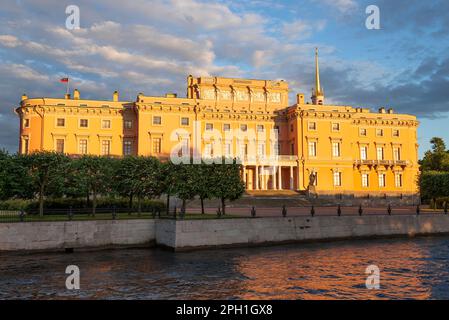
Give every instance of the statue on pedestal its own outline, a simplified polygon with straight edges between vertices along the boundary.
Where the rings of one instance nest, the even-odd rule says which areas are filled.
[[[315,187],[316,177],[316,173],[312,170],[309,176],[309,183],[307,189],[307,194],[309,198],[316,198],[317,196],[316,190]]]

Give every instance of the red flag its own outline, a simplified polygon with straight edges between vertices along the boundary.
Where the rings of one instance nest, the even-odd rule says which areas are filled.
[[[65,83],[67,83],[69,80],[69,78],[62,78],[61,77],[60,82]]]

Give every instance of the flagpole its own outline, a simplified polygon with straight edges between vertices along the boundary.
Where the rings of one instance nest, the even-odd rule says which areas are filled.
[[[67,77],[66,93],[68,96],[69,92],[69,77]]]

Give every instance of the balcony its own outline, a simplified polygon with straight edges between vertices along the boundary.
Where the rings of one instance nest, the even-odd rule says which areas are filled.
[[[407,166],[411,163],[407,160],[354,160],[354,165],[357,166],[365,165],[370,166],[380,166],[378,165],[387,166]]]

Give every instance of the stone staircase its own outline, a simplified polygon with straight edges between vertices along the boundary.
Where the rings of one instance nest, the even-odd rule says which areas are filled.
[[[285,205],[288,207],[297,207],[310,206],[311,204],[305,195],[295,191],[285,190],[276,191],[270,190],[268,191],[249,191],[243,195],[240,199],[232,202],[227,201],[227,207],[250,207],[254,206],[259,207],[275,207],[279,208]],[[220,203],[218,199],[213,199],[211,200],[205,200],[204,203],[205,207],[218,207]],[[188,202],[187,206],[191,208],[196,208],[201,207],[201,203],[199,199],[195,199]]]

